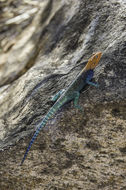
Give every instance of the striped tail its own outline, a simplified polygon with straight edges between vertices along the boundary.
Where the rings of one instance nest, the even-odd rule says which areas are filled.
[[[33,136],[25,153],[20,165],[21,166],[25,160],[30,149],[33,143],[37,137],[40,131],[46,124],[49,119],[55,114],[58,109],[56,109],[60,107],[58,106],[60,106],[58,102],[56,104],[55,103],[53,107],[52,107],[44,118],[39,126]]]

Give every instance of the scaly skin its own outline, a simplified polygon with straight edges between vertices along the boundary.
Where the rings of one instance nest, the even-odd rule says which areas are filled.
[[[22,165],[34,141],[38,135],[40,131],[46,124],[49,119],[52,118],[59,109],[61,107],[66,103],[72,100],[74,101],[74,106],[77,108],[81,109],[79,105],[78,106],[79,94],[80,94],[79,92],[83,89],[86,84],[89,84],[97,87],[97,84],[93,83],[90,81],[93,77],[93,71],[94,69],[97,65],[100,59],[102,54],[101,52],[96,52],[98,53],[93,54],[91,58],[88,61],[88,62],[84,68],[77,76],[75,79],[69,86],[66,90],[62,91],[61,90],[58,94],[57,93],[53,99],[54,101],[57,99],[58,99],[56,102],[49,111],[43,119],[39,126],[35,132],[33,136],[25,153],[20,165]]]

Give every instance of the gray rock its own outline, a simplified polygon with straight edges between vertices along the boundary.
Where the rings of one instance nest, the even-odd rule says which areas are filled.
[[[27,21],[27,25],[15,39],[15,43],[5,53],[3,49],[1,55],[2,59],[0,66],[0,114],[0,162],[1,170],[0,185],[2,190],[7,189],[47,189],[110,189],[126,189],[125,173],[126,153],[125,155],[126,145],[125,137],[126,129],[126,54],[126,27],[125,22],[126,16],[125,12],[126,8],[125,0],[93,1],[80,0],[78,1],[69,0],[56,1],[47,0],[38,5],[34,5],[38,10],[32,17],[32,21]],[[72,103],[65,105],[41,132],[37,139],[33,145],[23,166],[19,166],[21,160],[35,129],[48,110],[53,104],[50,100],[51,96],[61,89],[66,88],[69,84],[81,70],[92,53],[98,51],[102,51],[103,55],[101,60],[95,71],[95,79],[100,84],[100,88],[91,87],[81,93],[80,103],[84,110],[83,114],[74,109]],[[21,17],[20,22],[24,23],[24,18]],[[10,26],[10,22],[6,22]]]

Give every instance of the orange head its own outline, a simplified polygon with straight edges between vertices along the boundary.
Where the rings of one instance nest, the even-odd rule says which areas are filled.
[[[95,68],[99,62],[102,54],[101,52],[96,52],[98,53],[92,53],[94,54],[90,57],[92,58],[89,58],[88,62],[85,67],[84,70],[90,70]]]

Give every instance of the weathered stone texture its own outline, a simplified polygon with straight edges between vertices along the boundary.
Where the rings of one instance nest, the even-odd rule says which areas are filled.
[[[0,27],[0,55],[1,59],[0,64],[0,156],[0,190],[11,189],[56,190],[75,190],[79,189],[88,190],[100,189],[109,190],[126,190],[126,86],[126,4],[125,0],[120,1],[118,0],[73,0],[15,1],[8,0],[8,4],[6,1],[0,1],[1,16]],[[82,92],[80,99],[80,103],[85,111],[81,113],[73,108],[73,103],[67,104],[59,111],[54,119],[50,121],[42,131],[33,145],[23,166],[19,166],[21,160],[36,127],[48,110],[53,104],[50,100],[51,96],[61,89],[67,87],[83,67],[89,57],[96,51],[102,51],[103,55],[101,60],[95,71],[95,79],[101,85],[98,89],[91,87]],[[4,11],[8,8],[8,14]]]

